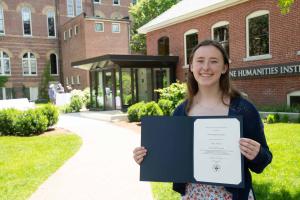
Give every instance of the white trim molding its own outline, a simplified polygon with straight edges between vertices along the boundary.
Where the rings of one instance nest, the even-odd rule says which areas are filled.
[[[299,57],[300,53],[300,49],[299,51],[297,51],[296,55],[298,55]]]
[[[227,25],[229,25],[229,22],[227,21],[220,21],[218,22],[213,25],[212,24],[211,31],[211,39],[214,39],[214,28],[221,27]]]
[[[272,55],[270,54],[264,54],[266,55],[261,55],[248,57],[244,58],[243,59],[244,62],[251,61],[264,60],[273,58],[272,57]]]

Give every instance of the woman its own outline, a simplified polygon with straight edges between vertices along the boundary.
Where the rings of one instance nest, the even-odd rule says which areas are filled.
[[[196,183],[173,183],[173,189],[182,195],[182,200],[195,199],[241,200],[245,200],[256,199],[253,191],[250,170],[256,173],[261,173],[266,166],[272,161],[272,155],[267,145],[264,133],[263,125],[258,112],[253,104],[241,97],[240,93],[231,86],[229,75],[229,62],[227,54],[221,45],[217,42],[210,40],[205,40],[197,45],[191,53],[187,84],[188,88],[188,96],[187,100],[177,107],[172,116],[216,116],[239,115],[243,116],[243,130],[244,138],[240,138],[240,149],[242,154],[245,158],[245,188],[233,188]],[[142,162],[147,150],[143,147],[137,147],[133,152],[135,161],[139,164]]]

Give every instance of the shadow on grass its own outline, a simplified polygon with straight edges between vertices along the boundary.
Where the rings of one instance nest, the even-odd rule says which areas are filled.
[[[265,183],[263,184],[253,183],[253,185],[256,197],[257,200],[299,200],[300,198],[300,190],[296,191],[296,193],[295,194],[291,194],[290,192],[283,188],[279,191],[275,191],[271,189],[272,187],[272,183]],[[289,187],[293,188],[293,186],[286,186]]]

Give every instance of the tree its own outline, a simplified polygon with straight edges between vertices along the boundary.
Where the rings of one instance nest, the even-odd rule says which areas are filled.
[[[144,34],[138,34],[136,30],[153,19],[170,8],[179,1],[177,0],[139,0],[138,3],[134,5],[129,8],[129,12],[133,18],[133,25],[131,30],[131,34],[132,36],[130,45],[132,50],[139,53],[146,54],[146,38]]]
[[[287,14],[290,10],[290,8],[294,2],[294,0],[278,0],[278,4],[281,10],[282,15],[283,14]]]

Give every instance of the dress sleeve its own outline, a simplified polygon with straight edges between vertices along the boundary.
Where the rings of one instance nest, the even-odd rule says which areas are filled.
[[[252,139],[260,143],[261,147],[259,152],[257,156],[252,160],[245,159],[246,164],[247,163],[250,170],[256,173],[261,173],[267,165],[271,163],[272,159],[272,154],[268,147],[264,132],[264,127],[258,111],[257,110],[254,105],[249,102],[246,101],[244,107],[244,116],[243,114],[244,120],[243,118],[244,124],[243,122],[244,137]]]

